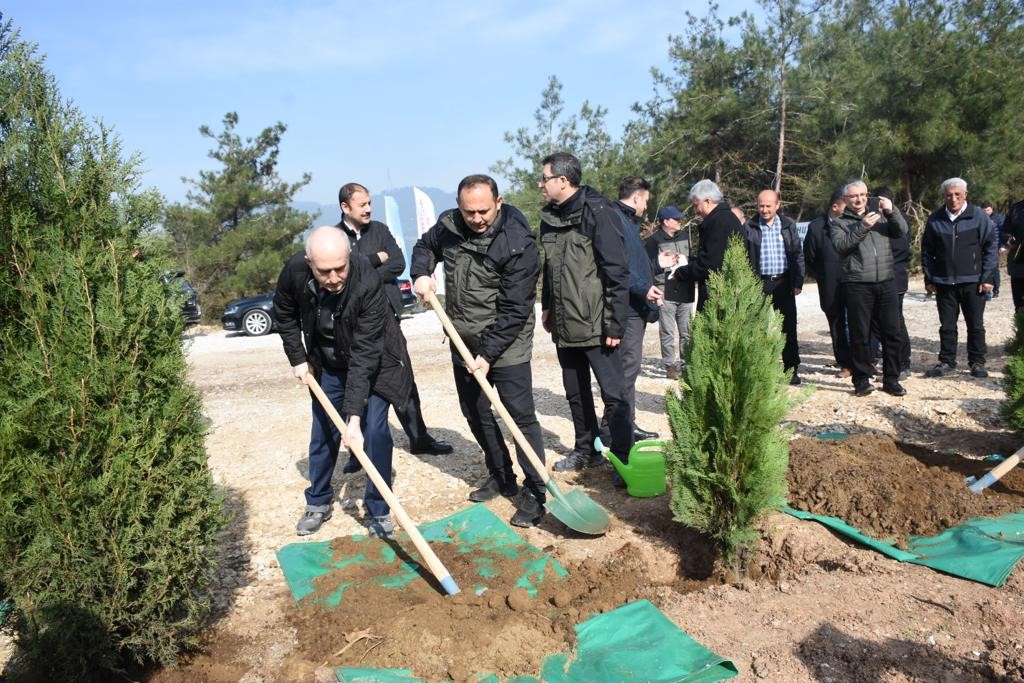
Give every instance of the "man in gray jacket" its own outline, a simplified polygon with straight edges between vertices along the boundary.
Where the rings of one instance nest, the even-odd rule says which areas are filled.
[[[832,219],[831,239],[842,261],[841,281],[846,295],[848,324],[852,349],[854,394],[864,397],[874,391],[869,379],[872,374],[870,340],[872,318],[877,321],[883,352],[883,391],[901,397],[907,392],[899,383],[899,351],[901,342],[898,300],[895,285],[891,241],[908,233],[908,227],[900,212],[895,211],[891,200],[884,197],[869,197],[866,184],[856,179],[844,187],[845,210],[838,218]]]

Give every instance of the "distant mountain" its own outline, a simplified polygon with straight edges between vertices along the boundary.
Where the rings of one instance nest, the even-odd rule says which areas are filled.
[[[405,245],[404,252],[407,270],[412,248],[418,238],[415,202],[412,187],[404,187],[371,194],[374,220],[386,222],[384,195],[393,197],[398,207],[402,235]],[[340,208],[337,203],[323,204],[306,201],[296,201],[291,204],[295,208],[315,215],[309,227],[327,224],[334,225],[341,220]],[[436,188],[419,187],[433,202],[436,215],[456,206],[456,195]],[[389,225],[397,240],[398,232],[398,225]]]

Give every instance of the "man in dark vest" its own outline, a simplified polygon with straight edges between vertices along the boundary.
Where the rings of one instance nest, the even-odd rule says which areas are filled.
[[[502,402],[535,453],[544,461],[544,444],[533,401],[531,360],[535,315],[536,285],[540,272],[540,253],[527,220],[517,208],[504,203],[495,181],[487,175],[469,175],[460,182],[457,192],[458,208],[442,213],[435,225],[420,237],[414,248],[411,271],[415,292],[422,297],[437,290],[431,274],[439,262],[443,264],[446,284],[445,309],[459,335],[474,356],[474,365],[468,368],[453,344],[451,349],[454,378],[462,412],[483,453],[489,476],[468,498],[477,503],[502,495],[512,499],[518,490],[510,454],[487,397],[472,373],[478,368],[494,386]],[[546,495],[543,481],[517,443],[517,459],[525,475],[524,487],[510,524],[530,528],[543,518]]]

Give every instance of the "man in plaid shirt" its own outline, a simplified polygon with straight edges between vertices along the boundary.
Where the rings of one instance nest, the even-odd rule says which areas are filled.
[[[798,372],[800,361],[797,339],[797,310],[795,296],[801,292],[805,273],[803,250],[794,220],[779,214],[780,198],[774,190],[766,189],[759,193],[757,203],[758,215],[745,223],[743,227],[743,234],[752,270],[762,278],[764,294],[771,298],[773,307],[783,315],[783,330],[787,340],[782,353],[783,365],[787,371],[792,370],[790,384],[797,385],[801,381]]]

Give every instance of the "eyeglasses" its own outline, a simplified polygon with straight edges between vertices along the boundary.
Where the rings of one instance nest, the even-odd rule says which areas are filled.
[[[858,193],[854,194],[850,194],[844,196],[847,198],[851,198],[849,199],[858,198],[863,198],[868,196],[867,193]]]
[[[539,184],[543,184],[554,178],[563,177],[560,175],[541,175],[539,180]]]

